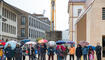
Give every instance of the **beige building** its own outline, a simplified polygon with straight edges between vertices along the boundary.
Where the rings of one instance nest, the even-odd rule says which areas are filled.
[[[69,40],[74,41],[76,41],[76,27],[75,26],[78,16],[82,14],[80,13],[83,13],[85,9],[85,4],[86,0],[69,0],[68,6],[69,20]]]
[[[105,0],[88,0],[86,3],[86,8],[84,12],[78,17],[76,24],[76,28],[77,34],[76,32],[77,37],[76,38],[77,42],[79,42],[79,40],[87,40],[85,41],[89,42],[90,45],[96,46],[98,41],[99,42],[100,42],[102,46],[103,49],[102,54],[103,59],[101,60],[105,60],[104,58],[105,56],[105,26],[104,28],[105,24]]]

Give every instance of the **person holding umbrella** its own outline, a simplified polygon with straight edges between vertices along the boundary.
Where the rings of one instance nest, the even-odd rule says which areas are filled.
[[[81,60],[82,52],[82,48],[80,44],[78,44],[76,50],[76,54],[77,60]]]
[[[42,60],[46,60],[46,57],[45,59],[46,56],[45,57],[47,48],[47,47],[45,43],[42,43],[40,47],[41,59]]]
[[[14,49],[13,51],[10,44],[9,43],[5,50],[5,55],[6,53],[7,60],[12,60],[12,59],[14,56]]]
[[[28,50],[29,60],[33,60],[34,56],[34,51],[35,51],[33,47],[32,48],[32,44],[30,44],[30,47],[29,45]]]
[[[88,47],[86,46],[85,45],[82,49],[83,59],[86,60],[87,60],[88,51]]]
[[[89,60],[94,60],[94,51],[91,46],[89,49],[89,55],[88,53],[89,57]]]
[[[98,43],[97,42],[96,51],[97,60],[101,60],[101,48],[100,43]]]
[[[48,47],[48,57],[49,55],[48,60],[50,60],[51,56],[52,58],[52,60],[54,60],[54,51],[55,51],[54,47]]]
[[[74,60],[75,48],[73,45],[74,44],[72,44],[69,50],[70,56],[70,60],[73,59]]]
[[[19,44],[17,44],[15,50],[15,60],[22,60],[22,50]]]
[[[67,56],[69,52],[69,50],[67,46],[65,46],[65,49],[64,56],[65,54],[64,59],[66,60]]]

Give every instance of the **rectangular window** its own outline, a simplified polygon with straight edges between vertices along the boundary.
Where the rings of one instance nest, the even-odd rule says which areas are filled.
[[[105,8],[102,8],[102,20],[105,20]]]
[[[25,29],[23,27],[21,30],[21,37],[25,37]]]
[[[78,9],[78,16],[79,16],[82,10],[83,9]]]
[[[26,20],[25,16],[22,16],[21,19],[21,25],[25,25],[26,21]]]

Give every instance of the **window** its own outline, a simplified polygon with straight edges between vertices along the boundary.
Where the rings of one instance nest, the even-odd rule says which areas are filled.
[[[26,21],[26,20],[25,16],[22,16],[21,19],[21,25],[25,25]]]
[[[25,29],[23,27],[21,30],[21,37],[25,37]]]
[[[102,8],[102,20],[105,20],[105,8]]]
[[[83,9],[78,9],[78,16],[79,16],[82,10]]]

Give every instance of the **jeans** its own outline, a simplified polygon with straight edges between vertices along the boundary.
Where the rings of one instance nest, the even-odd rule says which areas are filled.
[[[74,55],[70,55],[70,60],[74,60]]]
[[[42,54],[41,55],[41,60],[46,60],[45,55],[47,54],[44,53]]]
[[[101,60],[101,55],[97,55],[97,60]]]
[[[0,60],[1,60],[1,56],[0,55]]]
[[[56,56],[58,57],[58,60],[62,60],[64,59],[60,56]]]
[[[77,60],[81,60],[81,57],[77,57]]]
[[[86,60],[87,60],[87,55],[83,55],[83,59]]]

